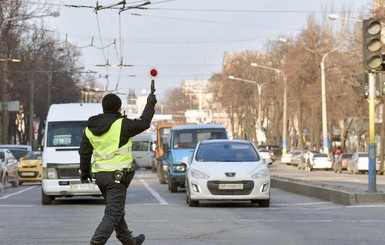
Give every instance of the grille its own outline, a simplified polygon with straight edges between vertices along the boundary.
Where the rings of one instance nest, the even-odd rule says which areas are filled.
[[[232,182],[226,181],[210,181],[206,184],[209,190],[212,195],[249,195],[253,189],[254,187],[254,182],[252,181],[230,181]],[[243,184],[243,189],[239,190],[227,190],[229,189],[223,190],[218,188],[220,184]]]
[[[79,178],[79,168],[57,168],[58,172],[59,178],[68,179],[75,178]]]

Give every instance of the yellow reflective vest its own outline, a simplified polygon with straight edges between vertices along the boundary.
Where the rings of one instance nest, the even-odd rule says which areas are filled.
[[[111,172],[119,170],[123,170],[124,168],[131,169],[131,164],[133,160],[131,148],[132,146],[132,141],[131,139],[124,145],[119,148],[119,143],[121,131],[122,122],[123,118],[119,118],[110,127],[109,131],[100,136],[94,135],[87,126],[85,132],[93,148],[93,156],[92,171],[93,173],[102,172]]]

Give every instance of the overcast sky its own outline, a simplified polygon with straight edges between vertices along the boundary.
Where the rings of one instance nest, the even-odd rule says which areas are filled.
[[[264,43],[282,36],[295,36],[306,24],[308,14],[313,12],[318,19],[323,15],[322,10],[335,8],[335,12],[344,10],[349,6],[357,16],[362,10],[372,9],[372,0],[154,0],[143,9],[131,9],[120,12],[121,5],[111,9],[101,9],[95,12],[96,0],[46,0],[51,8],[60,12],[60,18],[45,18],[49,29],[54,31],[56,37],[79,47],[82,53],[81,61],[83,66],[98,73],[98,82],[109,90],[117,88],[119,93],[127,93],[129,89],[134,89],[138,96],[144,88],[149,92],[150,82],[149,71],[151,67],[156,67],[160,73],[155,80],[158,97],[162,97],[166,90],[181,86],[182,80],[208,80],[213,73],[221,72],[223,55],[225,51],[262,51]],[[99,0],[99,5],[104,6],[119,3],[121,0]],[[126,7],[140,4],[145,1],[127,1]],[[108,59],[110,65],[119,65],[123,59],[123,66],[113,67],[101,66],[106,64]],[[70,7],[64,5],[76,5]]]

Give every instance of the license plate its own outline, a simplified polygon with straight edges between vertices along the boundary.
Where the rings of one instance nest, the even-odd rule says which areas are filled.
[[[34,176],[34,173],[30,172],[21,172],[21,176]]]
[[[243,184],[219,184],[218,189],[226,190],[239,189],[243,189]]]
[[[95,188],[95,184],[72,184],[70,187],[71,190],[94,190]]]

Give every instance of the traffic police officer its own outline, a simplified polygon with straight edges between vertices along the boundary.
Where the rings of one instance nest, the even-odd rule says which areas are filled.
[[[154,93],[155,89],[148,95],[147,103],[139,119],[129,119],[121,115],[121,100],[116,94],[107,94],[102,101],[103,113],[89,118],[86,127],[79,150],[81,175],[80,178],[82,183],[92,182],[92,176],[94,175],[96,182],[106,201],[106,205],[103,219],[98,226],[90,242],[90,245],[105,244],[115,230],[117,239],[124,245],[138,245],[143,243],[146,237],[142,234],[134,237],[128,227],[124,218],[125,214],[125,202],[127,189],[135,173],[131,166],[133,159],[131,149],[132,143],[131,138],[149,128],[155,111],[156,97]],[[93,164],[90,163],[93,156]]]

